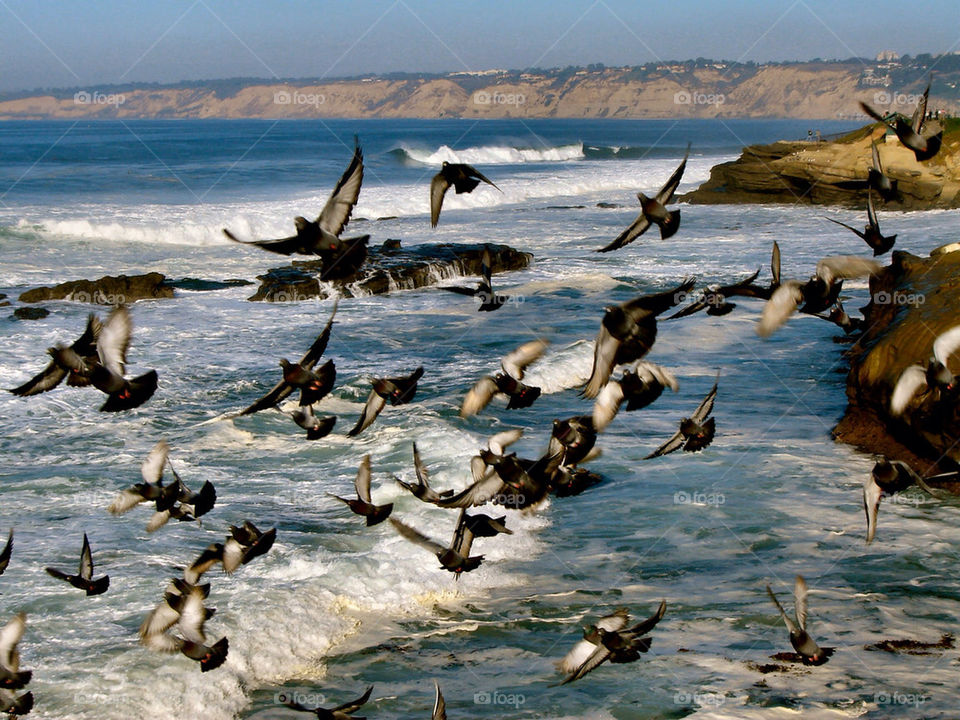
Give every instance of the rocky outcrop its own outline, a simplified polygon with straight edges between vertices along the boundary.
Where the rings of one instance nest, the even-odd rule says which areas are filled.
[[[681,197],[682,201],[704,204],[771,203],[834,205],[864,208],[866,201],[866,178],[872,163],[871,142],[877,141],[885,174],[899,182],[900,199],[886,203],[883,208],[902,210],[960,207],[960,139],[957,132],[945,132],[943,147],[938,155],[925,162],[916,162],[914,155],[880,125],[871,125],[833,142],[783,142],[746,147],[739,159],[712,167],[710,178],[697,189]]]
[[[55,286],[35,288],[20,294],[19,301],[26,303],[35,303],[52,300],[68,300],[107,305],[116,305],[129,303],[145,299],[170,298],[174,297],[174,289],[167,283],[163,274],[152,272],[141,275],[129,276],[105,276],[95,280],[81,280],[65,282]]]
[[[960,437],[960,425],[955,418],[945,417],[944,422],[930,423],[925,413],[909,411],[899,418],[891,416],[889,406],[892,390],[904,369],[914,364],[925,366],[932,355],[932,345],[938,335],[960,323],[957,313],[957,298],[960,294],[960,247],[952,247],[953,252],[936,252],[926,259],[903,252],[894,252],[891,264],[871,280],[871,302],[863,309],[867,330],[850,351],[851,366],[848,378],[848,411],[833,432],[836,438],[870,451],[908,462],[919,472],[929,475],[936,469],[946,470],[960,460],[957,442]],[[959,363],[950,365],[951,371],[960,372]]]
[[[273,269],[257,278],[262,282],[256,293],[248,299],[254,301],[288,302],[335,295],[350,297],[372,295],[436,285],[442,280],[462,276],[475,276],[480,274],[482,253],[485,248],[490,249],[493,274],[528,267],[533,255],[502,245],[466,245],[444,244],[421,245],[408,249],[401,248],[398,241],[388,240],[382,248],[370,250],[367,260],[359,272],[347,278],[323,282],[318,279],[323,266],[320,260],[295,261],[289,265]]]

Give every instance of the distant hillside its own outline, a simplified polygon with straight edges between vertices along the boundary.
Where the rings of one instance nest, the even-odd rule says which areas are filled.
[[[167,85],[138,84],[0,94],[0,119],[107,118],[399,118],[501,118],[505,117],[614,118],[735,117],[863,118],[857,102],[863,99],[881,109],[909,113],[928,79],[932,77],[930,108],[960,114],[960,54],[877,61],[861,59],[762,64],[701,60],[612,68],[596,65],[580,68],[517,71],[497,70],[430,75],[404,73],[333,80],[295,80],[273,81],[247,78]]]

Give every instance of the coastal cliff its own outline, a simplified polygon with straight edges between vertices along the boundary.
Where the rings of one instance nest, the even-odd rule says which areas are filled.
[[[922,163],[879,123],[862,128],[834,141],[781,142],[747,147],[737,160],[712,167],[709,179],[697,189],[682,196],[681,200],[696,204],[761,203],[797,203],[865,208],[867,174],[872,165],[871,142],[877,142],[884,172],[898,183],[900,198],[884,204],[885,209],[906,210],[960,207],[960,120],[945,120],[943,144],[939,154]]]

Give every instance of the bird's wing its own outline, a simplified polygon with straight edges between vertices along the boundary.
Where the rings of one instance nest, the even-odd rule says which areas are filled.
[[[816,267],[816,275],[822,279],[827,285],[831,285],[835,279],[841,279],[858,278],[874,274],[880,271],[882,265],[875,260],[858,256],[839,255],[826,257],[820,260]]]
[[[447,716],[445,706],[445,702],[438,683],[435,680],[436,692],[435,704],[434,706],[431,720],[447,720]]]
[[[361,697],[347,702],[334,708],[329,712],[334,713],[342,713],[345,715],[350,715],[364,705],[368,701],[374,687],[370,685]]]
[[[779,245],[775,240],[773,243],[771,255],[771,264],[772,284],[775,286],[779,286],[780,282],[781,266],[781,253]]]
[[[593,408],[592,417],[593,425],[597,432],[602,432],[615,417],[624,398],[622,387],[618,381],[610,380],[603,388],[597,396]]]
[[[681,447],[685,441],[684,437],[679,429],[674,435],[653,452],[643,458],[644,459],[649,459],[673,452]]]
[[[350,163],[338,182],[317,219],[320,227],[338,238],[343,229],[348,223],[353,209],[358,199],[363,179],[363,158],[359,143],[355,140],[355,150]]]
[[[430,487],[428,470],[422,462],[415,442],[413,442],[413,454],[414,466],[417,478],[420,484],[426,488]]]
[[[13,544],[13,529],[11,528],[9,532],[8,539],[0,555],[0,574],[2,574],[6,569],[9,563],[11,556]]]
[[[12,394],[25,397],[38,394],[49,390],[59,385],[67,374],[67,371],[59,366],[55,361],[51,361],[42,371],[23,384],[15,388],[9,390]]]
[[[489,248],[485,247],[481,256],[481,267],[482,289],[483,289],[492,294],[492,261]]]
[[[373,389],[368,398],[357,424],[346,434],[351,437],[357,435],[371,425],[386,405],[386,399],[382,397]]]
[[[207,618],[207,613],[203,603],[204,599],[204,593],[200,586],[192,586],[190,590],[184,597],[180,607],[180,614],[178,624],[180,630],[186,640],[201,644],[205,644],[205,638],[203,627]]]
[[[581,639],[574,646],[557,664],[558,670],[567,675],[574,673],[588,660],[597,648],[597,644],[591,642],[585,639]]]
[[[436,506],[447,508],[466,508],[484,504],[497,495],[503,492],[505,485],[500,477],[495,473],[484,474],[484,476],[459,493],[437,501]]]
[[[517,380],[522,380],[524,375],[525,368],[540,358],[544,353],[549,341],[539,339],[525,343],[503,357],[501,361],[501,366],[504,372]]]
[[[495,454],[502,455],[505,449],[519,440],[523,435],[523,429],[513,429],[500,432],[492,436],[488,441],[488,449]]]
[[[709,415],[713,409],[718,388],[718,382],[715,382],[710,391],[691,416],[692,419],[701,424]]]
[[[880,122],[889,127],[891,127],[882,114],[866,103],[861,101],[859,104],[862,110],[869,116],[875,120]]]
[[[597,252],[608,252],[617,249],[630,243],[649,229],[651,222],[642,211],[630,225],[623,231],[611,242],[607,245],[597,250]]]
[[[408,540],[436,554],[444,552],[448,549],[434,541],[408,525],[395,518],[391,517],[389,521],[400,534]]]
[[[662,600],[656,612],[648,618],[630,628],[628,632],[633,636],[640,637],[650,632],[658,623],[662,618],[665,613],[666,607],[666,601]]]
[[[161,440],[155,444],[141,465],[141,475],[145,483],[152,484],[156,484],[160,482],[169,454],[169,445],[165,440]]]
[[[324,352],[328,344],[334,319],[338,306],[338,298],[334,303],[330,317],[327,323],[322,331],[301,359],[299,363],[305,369],[310,370],[314,367]]]
[[[129,312],[125,306],[121,305],[112,311],[104,323],[97,342],[97,350],[102,364],[111,371],[120,376],[124,374],[126,355],[129,345],[132,332],[132,322]]]
[[[808,587],[806,582],[802,576],[797,575],[795,579],[794,593],[795,599],[795,611],[797,623],[801,630],[805,630],[807,617],[808,603]]]
[[[240,412],[238,416],[250,414],[276,406],[292,393],[294,388],[281,379],[270,391]]]
[[[254,245],[271,252],[284,255],[290,255],[298,251],[302,243],[302,241],[299,235],[290,236],[285,238],[266,240],[244,241],[240,240],[230,231],[224,228],[223,233],[229,239],[235,242],[246,245]]]
[[[609,658],[611,653],[603,644],[595,647],[593,651],[582,664],[560,684],[566,684],[581,678],[597,667]]]
[[[777,608],[788,630],[791,634],[796,632],[797,629],[793,622],[786,613],[774,594],[769,585],[767,585],[766,590],[768,595]]]
[[[138,631],[140,643],[154,650],[162,652],[175,652],[179,650],[180,644],[179,640],[167,634],[166,631],[179,621],[180,613],[176,609],[172,608],[165,597],[145,618]]]
[[[435,175],[432,179],[430,187],[431,223],[432,228],[437,226],[445,194],[450,185],[449,181],[445,178],[442,172]]]
[[[171,515],[171,511],[169,510],[158,511],[154,512],[146,527],[147,532],[154,532],[158,530],[169,522]]]
[[[763,337],[767,337],[783,324],[797,309],[803,301],[802,285],[799,281],[791,280],[783,283],[774,291],[770,298],[764,305],[761,317],[756,329],[757,334]]]
[[[125,513],[140,503],[146,500],[142,495],[133,488],[128,488],[121,491],[106,510],[111,514],[116,515],[120,515]]]
[[[877,142],[871,142],[872,154],[872,160],[874,168],[880,173],[883,173]]]
[[[463,418],[469,417],[481,412],[497,393],[498,389],[494,379],[489,376],[484,376],[470,389],[464,398],[459,415]]]
[[[582,393],[585,398],[595,398],[609,378],[620,343],[602,324],[595,342],[593,367],[591,375]]]
[[[0,665],[11,672],[16,673],[19,669],[19,655],[17,647],[25,631],[26,623],[26,614],[22,612],[14,616],[0,631]]]
[[[664,387],[668,387],[676,393],[679,388],[678,381],[672,372],[661,366],[650,362],[641,362],[636,365],[635,373],[649,383],[651,379],[655,380]]]
[[[866,540],[867,544],[871,543],[875,537],[879,508],[883,492],[871,474],[864,482],[863,491],[863,503],[867,524],[867,529]]]
[[[86,533],[84,534],[82,548],[80,557],[78,575],[85,580],[91,580],[93,572],[93,567],[92,554]]]
[[[102,329],[102,323],[94,313],[90,313],[88,316],[87,324],[83,333],[71,344],[71,348],[82,357],[86,357],[92,355],[96,352],[96,346],[97,340]]]
[[[900,416],[916,393],[927,386],[926,373],[924,368],[919,365],[912,365],[905,369],[901,374],[892,392],[890,403],[890,412],[895,416]]]
[[[690,149],[690,144],[688,144],[683,160],[657,194],[655,199],[662,205],[666,205],[672,201],[675,192],[680,182],[684,172]]]
[[[861,231],[854,227],[840,221],[836,220],[832,218],[826,217],[825,219],[841,226],[853,232],[862,239],[866,240],[865,234]]]
[[[879,225],[875,210],[875,207],[873,201],[873,195],[872,190],[868,188],[867,197],[867,213],[869,226],[878,230],[879,232]]]
[[[458,522],[455,528],[453,539],[451,545],[451,549],[462,557],[467,558],[469,556],[474,538],[474,534],[466,522],[466,513],[465,508],[462,508],[459,517]]]
[[[500,188],[475,168],[473,166],[465,164],[464,169],[468,175],[478,179],[492,186],[500,192]]]
[[[960,348],[960,325],[958,325],[942,333],[937,337],[933,344],[933,353],[935,358],[941,363],[946,366],[950,357]]]
[[[365,503],[372,504],[370,493],[371,483],[371,464],[369,455],[365,455],[358,470],[355,480],[355,486],[358,497]]]
[[[930,85],[928,84],[917,105],[912,116],[910,125],[915,133],[920,134],[926,117],[926,111],[928,100]]]

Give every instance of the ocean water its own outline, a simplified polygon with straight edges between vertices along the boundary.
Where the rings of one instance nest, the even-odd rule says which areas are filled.
[[[365,183],[347,234],[371,233],[371,243],[502,242],[535,254],[530,268],[493,279],[518,301],[495,314],[477,313],[471,300],[431,289],[341,300],[327,355],[337,361],[337,386],[319,410],[339,416],[334,434],[314,443],[279,412],[217,420],[265,393],[277,379],[279,357],[299,357],[326,322],[333,302],[250,303],[250,285],[133,304],[134,336],[128,357],[131,373],[157,368],[160,388],[147,405],[120,415],[101,414],[96,390],[61,388],[34,398],[0,397],[0,533],[15,527],[14,559],[0,580],[0,622],[22,610],[29,615],[21,666],[34,670],[35,718],[294,718],[279,697],[330,707],[376,687],[363,715],[380,718],[429,717],[437,680],[452,718],[598,718],[950,717],[956,711],[956,649],[912,657],[866,649],[885,638],[932,642],[955,630],[959,507],[910,494],[882,506],[877,540],[867,548],[860,488],[875,459],[829,439],[845,405],[845,362],[836,327],[812,318],[795,318],[766,342],[753,332],[762,305],[744,298],[731,316],[664,322],[649,359],[673,370],[681,386],[645,410],[620,414],[598,441],[604,454],[589,465],[605,482],[577,498],[552,499],[534,512],[507,512],[513,536],[477,540],[484,565],[456,582],[426,550],[402,540],[387,523],[371,529],[325,493],[349,494],[361,457],[372,456],[374,501],[395,503],[395,515],[439,540],[447,540],[457,516],[407,496],[392,479],[412,477],[412,440],[440,489],[468,483],[470,456],[497,430],[524,428],[518,454],[535,457],[545,449],[552,421],[590,410],[574,388],[587,377],[603,306],[697,276],[699,285],[768,273],[771,242],[781,244],[784,277],[806,278],[824,254],[867,253],[864,243],[823,216],[861,224],[856,213],[791,204],[735,207],[683,205],[681,232],[665,243],[651,233],[616,253],[594,254],[636,216],[636,191],[656,191],[693,144],[681,192],[694,188],[745,144],[807,136],[807,121],[161,121],[0,124],[0,291],[14,299],[26,288],[99,275],[159,271],[174,279],[250,280],[286,259],[226,241],[223,226],[244,237],[288,236],[294,215],[316,215],[349,159],[355,133],[365,152]],[[137,645],[137,628],[176,571],[245,518],[279,531],[273,550],[231,576],[211,571],[209,637],[231,639],[224,667],[204,675],[186,657],[158,655]],[[139,479],[139,464],[160,437],[171,443],[173,463],[190,487],[213,480],[219,500],[202,524],[180,522],[148,535],[144,506],[116,518],[105,511],[115,493]],[[620,606],[646,618],[664,598],[668,607],[649,652],[635,665],[606,665],[562,689],[554,665],[579,639],[582,625]],[[92,306],[52,301],[42,321],[0,320],[0,387],[16,387],[44,366],[47,346],[77,337]],[[464,421],[457,414],[462,395],[510,349],[537,336],[550,340],[550,351],[528,374],[545,392],[531,408],[509,412],[496,399],[481,416]],[[770,655],[792,648],[763,586],[769,583],[790,609],[793,577],[800,572],[811,586],[809,629],[835,655],[825,666],[762,674]],[[642,461],[701,400],[720,371],[716,439],[707,451]],[[360,438],[347,438],[374,376],[407,373],[420,364],[426,369],[414,404],[388,408]],[[883,230],[898,233],[898,248],[921,254],[956,237],[957,212],[881,213]],[[474,163],[501,188],[447,197],[438,229],[429,228],[428,181],[444,158]],[[91,599],[44,574],[44,566],[73,567],[84,531],[90,536],[97,573],[110,573],[110,591]],[[866,304],[866,284],[844,290],[848,311]],[[825,121],[814,128],[830,134],[849,127]]]

